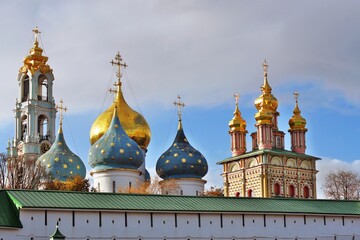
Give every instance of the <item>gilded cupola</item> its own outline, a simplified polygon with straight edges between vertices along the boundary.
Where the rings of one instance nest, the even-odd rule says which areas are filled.
[[[268,82],[268,77],[267,79],[268,74],[267,71],[268,65],[265,60],[263,64],[264,74],[264,82],[260,89],[261,89],[262,94],[255,100],[255,107],[256,107],[258,111],[255,115],[255,118],[257,122],[257,124],[271,124],[274,114],[277,113],[278,101],[273,95],[272,93],[272,89]]]
[[[30,50],[28,55],[24,58],[23,63],[23,65],[19,70],[20,73],[26,73],[29,71],[33,74],[37,71],[39,70],[44,74],[48,72],[51,72],[52,70],[48,64],[47,65],[48,57],[42,55],[43,51],[43,49],[39,47],[38,37],[41,32],[39,31],[37,27],[33,30],[33,31],[35,35],[35,40],[33,46]]]
[[[59,127],[58,134],[54,142],[49,150],[38,158],[37,163],[38,163],[45,167],[46,172],[50,174],[53,178],[61,181],[65,181],[72,177],[78,175],[84,179],[86,175],[86,169],[84,164],[80,157],[73,153],[69,148],[66,143],[63,132],[62,127],[62,111],[67,109],[62,107],[62,100],[60,100],[61,105],[56,108],[60,110],[60,122]]]
[[[247,132],[246,127],[246,121],[242,118],[241,113],[238,107],[238,99],[239,97],[237,93],[235,95],[236,103],[235,110],[233,114],[234,117],[230,120],[229,124],[230,132],[234,132],[238,131],[243,132]]]
[[[131,108],[127,103],[124,98],[121,86],[122,85],[121,78],[122,75],[120,69],[122,67],[127,67],[126,63],[123,63],[121,57],[119,53],[116,54],[115,61],[110,62],[114,65],[117,65],[118,69],[117,76],[119,81],[115,84],[117,88],[115,91],[116,93],[116,101],[104,112],[97,117],[92,126],[90,132],[90,142],[92,145],[99,139],[103,136],[109,127],[112,120],[114,109],[117,108],[117,113],[120,119],[121,124],[123,128],[129,137],[133,139],[142,149],[146,149],[150,142],[151,136],[151,131],[149,126],[147,122],[143,116]]]
[[[290,131],[293,130],[306,130],[306,120],[301,116],[301,112],[298,106],[298,102],[299,94],[296,90],[294,93],[295,101],[295,107],[293,111],[293,115],[291,119],[289,121]]]
[[[199,179],[205,176],[208,170],[208,165],[206,160],[204,156],[189,143],[186,137],[182,126],[181,113],[181,107],[185,107],[184,103],[180,103],[180,96],[179,101],[174,103],[176,105],[180,108],[178,112],[179,116],[178,127],[177,133],[173,142],[169,149],[163,153],[157,162],[156,167],[157,174],[164,180],[169,179],[194,178]]]
[[[113,115],[112,120],[109,127],[103,136],[92,145],[89,151],[89,165],[95,170],[114,169],[118,168],[123,169],[138,169],[144,161],[144,156],[143,152],[137,143],[128,136],[124,130],[119,119],[116,105],[113,111]]]

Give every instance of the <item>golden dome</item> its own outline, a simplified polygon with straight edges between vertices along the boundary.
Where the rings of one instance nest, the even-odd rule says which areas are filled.
[[[261,87],[262,94],[255,100],[255,107],[256,107],[258,111],[255,115],[255,118],[258,124],[262,124],[263,123],[267,124],[271,124],[272,122],[273,115],[276,113],[278,105],[278,100],[274,97],[272,93],[271,94],[272,89],[268,82],[267,75],[267,70],[268,64],[267,66],[266,60],[263,65],[264,69],[264,82],[262,86]]]
[[[296,90],[294,93],[294,94],[296,102],[295,107],[293,111],[293,115],[291,119],[289,121],[290,131],[293,130],[308,130],[305,128],[306,124],[306,120],[301,116],[301,112],[298,106],[298,100],[299,94]]]
[[[44,74],[48,72],[53,71],[47,63],[48,57],[42,55],[43,51],[43,49],[39,47],[38,36],[41,32],[39,31],[37,27],[33,30],[33,31],[35,35],[35,39],[33,47],[30,49],[29,53],[30,54],[25,57],[23,61],[23,65],[18,72],[22,73],[26,73],[29,71],[33,74],[38,70],[39,70]]]
[[[240,131],[241,132],[247,132],[246,127],[246,122],[241,116],[241,112],[239,111],[238,104],[238,94],[235,94],[236,101],[236,105],[234,113],[233,112],[234,117],[229,122],[230,132]]]
[[[116,105],[121,124],[123,128],[129,137],[133,139],[141,148],[146,149],[150,142],[151,136],[151,131],[149,126],[147,122],[143,116],[131,108],[126,102],[124,98],[122,93],[120,84],[119,84],[116,97],[116,102],[111,105],[107,110],[97,117],[92,126],[90,132],[90,142],[92,146],[96,141],[102,137],[109,127],[111,122],[115,106]]]
[[[92,126],[90,132],[90,140],[91,146],[106,133],[110,125],[113,116],[115,105],[117,108],[117,112],[122,126],[125,131],[129,137],[135,141],[141,148],[146,149],[150,142],[151,136],[151,131],[149,126],[147,122],[143,116],[131,108],[126,102],[123,96],[121,88],[121,79],[122,75],[120,69],[122,67],[127,67],[126,63],[123,63],[119,51],[115,57],[115,61],[111,61],[112,65],[117,65],[118,69],[117,76],[118,78],[116,94],[116,100],[107,110],[97,117]]]

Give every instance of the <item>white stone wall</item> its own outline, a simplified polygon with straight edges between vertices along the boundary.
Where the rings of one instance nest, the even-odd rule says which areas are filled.
[[[100,211],[46,210],[38,210],[21,210],[20,218],[24,228],[15,230],[0,228],[0,240],[25,239],[47,239],[54,232],[57,220],[59,223],[59,230],[66,236],[68,240],[77,239],[160,239],[172,240],[179,239],[250,239],[332,239],[336,236],[336,240],[343,239],[360,239],[360,216],[355,217],[345,216],[293,215],[258,214],[222,213],[167,213]]]
[[[166,194],[175,195],[198,196],[202,195],[204,191],[204,186],[206,182],[205,180],[192,178],[193,179],[187,179],[183,178],[185,179],[176,179],[164,180],[160,181],[160,185],[162,188],[162,193],[168,195]]]

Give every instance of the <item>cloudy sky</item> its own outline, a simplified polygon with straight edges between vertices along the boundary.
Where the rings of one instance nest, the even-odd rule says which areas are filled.
[[[14,135],[13,110],[18,91],[16,77],[23,58],[31,47],[33,42],[32,29],[37,25],[41,32],[41,45],[44,49],[55,76],[54,95],[57,102],[62,98],[69,109],[65,116],[64,130],[68,146],[86,162],[89,145],[89,130],[96,117],[110,105],[111,97],[107,91],[115,80],[115,70],[109,62],[119,50],[129,66],[124,72],[123,87],[125,98],[132,107],[143,114],[152,129],[152,140],[148,150],[147,167],[153,173],[157,159],[170,145],[175,135],[177,122],[176,111],[172,103],[179,93],[186,105],[183,115],[185,131],[192,145],[202,152],[209,162],[210,172],[206,177],[209,186],[222,186],[221,167],[214,163],[230,156],[228,126],[234,107],[234,92],[240,93],[240,109],[247,122],[249,132],[254,132],[254,100],[259,95],[262,82],[262,63],[266,58],[269,65],[269,79],[274,95],[279,99],[280,127],[286,133],[294,104],[293,91],[300,91],[300,106],[303,116],[308,120],[307,153],[323,158],[318,163],[318,186],[330,168],[360,169],[360,158],[357,149],[359,144],[360,122],[360,30],[358,26],[360,22],[360,2],[356,1],[201,1],[164,1],[110,1],[0,1],[1,30],[0,47],[1,90],[0,101],[0,147],[5,151],[7,140]],[[287,146],[289,150],[289,134],[287,134]]]

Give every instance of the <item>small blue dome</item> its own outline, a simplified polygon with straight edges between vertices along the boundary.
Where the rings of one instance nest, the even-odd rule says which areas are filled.
[[[129,137],[124,130],[121,125],[115,107],[112,121],[106,133],[98,140],[91,146],[88,157],[90,166],[95,170],[110,169],[114,168],[131,169],[138,169],[142,164],[144,160],[144,155],[142,151],[136,142]]]
[[[66,181],[69,177],[73,177],[77,175],[82,176],[80,177],[85,178],[86,173],[86,169],[84,164],[82,160],[75,154],[70,150],[65,141],[64,136],[62,130],[62,126],[60,125],[59,131],[57,136],[54,142],[49,150],[38,158],[37,163],[39,163],[46,168],[46,171],[51,174],[53,178],[62,181]]]
[[[158,160],[156,165],[156,169],[157,173],[162,179],[177,178],[196,178],[200,179],[205,176],[208,170],[208,165],[206,160],[204,156],[197,150],[191,146],[186,137],[183,130],[181,120],[179,120],[178,130],[174,141],[171,147],[165,152],[162,155]]]

